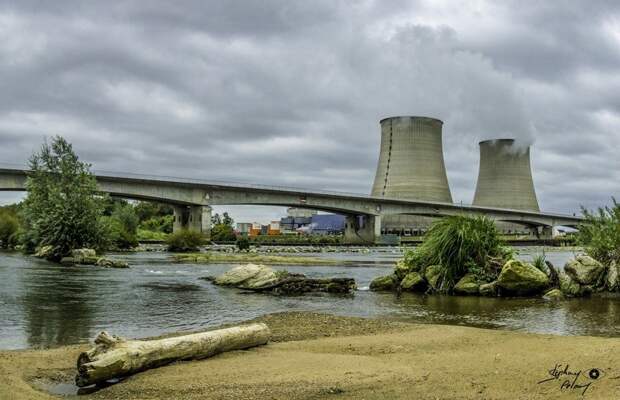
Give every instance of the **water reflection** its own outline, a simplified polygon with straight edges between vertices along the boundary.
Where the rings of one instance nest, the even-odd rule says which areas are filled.
[[[87,341],[98,331],[104,329],[121,336],[144,337],[175,331],[193,330],[246,320],[268,313],[296,310],[321,312],[354,316],[387,318],[415,322],[461,325],[562,334],[617,336],[620,331],[620,301],[618,297],[569,300],[555,303],[539,299],[442,296],[428,296],[404,293],[400,298],[391,293],[375,293],[365,290],[356,292],[354,296],[340,296],[325,294],[310,294],[299,296],[274,296],[218,287],[199,278],[209,275],[217,275],[233,267],[229,264],[203,266],[173,263],[166,254],[144,253],[118,255],[131,263],[131,269],[118,270],[93,267],[63,267],[28,257],[0,252],[0,348],[17,348],[61,345]],[[284,269],[293,269],[313,277],[337,276],[355,278],[359,288],[367,287],[374,277],[388,273],[399,254],[356,254],[347,259],[346,254],[339,254],[344,264],[333,266],[276,267]]]
[[[48,347],[66,343],[77,343],[89,337],[93,323],[93,315],[99,303],[96,291],[95,281],[89,279],[89,272],[85,268],[57,266],[55,270],[45,269],[26,269],[22,273],[23,296],[21,300],[24,310],[25,329],[29,347],[39,346]]]

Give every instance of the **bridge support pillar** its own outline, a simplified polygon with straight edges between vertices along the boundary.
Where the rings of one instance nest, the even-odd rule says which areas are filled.
[[[211,207],[207,206],[193,206],[173,205],[174,215],[173,232],[176,232],[182,229],[186,229],[201,232],[207,237],[210,237],[211,221]]]
[[[548,240],[553,238],[553,226],[540,225],[539,226],[535,226],[530,228],[534,236],[539,240]]]
[[[346,244],[376,244],[380,243],[381,235],[381,216],[371,215],[347,215],[345,219],[345,229],[343,242]]]

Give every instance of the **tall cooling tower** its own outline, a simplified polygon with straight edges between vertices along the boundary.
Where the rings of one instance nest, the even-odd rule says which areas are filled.
[[[534,211],[539,211],[539,207],[535,192],[530,165],[530,148],[516,145],[514,139],[498,139],[479,142],[480,150],[480,161],[479,174],[473,204],[477,206],[485,206]]]
[[[384,118],[380,121],[381,129],[381,140],[380,155],[371,195],[379,197],[446,202],[451,203],[452,199],[448,183],[444,162],[442,146],[442,121],[433,118],[410,116]]]

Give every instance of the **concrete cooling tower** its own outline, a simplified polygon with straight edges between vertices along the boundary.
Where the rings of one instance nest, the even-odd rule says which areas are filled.
[[[378,197],[445,202],[451,203],[452,199],[448,183],[444,162],[442,144],[442,128],[443,122],[437,119],[425,117],[405,116],[386,118],[380,121],[381,129],[381,143],[379,160],[371,195]]]
[[[473,204],[477,206],[485,206],[534,211],[539,211],[539,207],[535,192],[530,165],[530,148],[516,145],[514,139],[499,139],[480,142],[480,161],[479,174]]]
[[[443,122],[435,118],[411,116],[389,117],[380,121],[381,129],[381,143],[379,160],[371,195],[377,197],[444,202],[452,204],[452,198],[449,187],[444,162],[442,143],[442,128]],[[428,227],[433,219],[426,217],[403,215],[389,215],[383,217],[382,226],[382,233],[394,233],[402,235],[421,235]]]

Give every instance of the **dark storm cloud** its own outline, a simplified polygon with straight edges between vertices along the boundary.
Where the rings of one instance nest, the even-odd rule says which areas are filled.
[[[479,140],[511,136],[533,145],[532,156],[537,193],[543,209],[568,212],[606,202],[620,190],[620,163],[616,154],[620,144],[620,17],[616,2],[499,2],[361,1],[269,1],[126,1],[0,2],[0,161],[22,163],[47,135],[62,134],[72,141],[82,158],[103,170],[308,187],[368,193],[374,175],[379,143],[379,118],[395,115],[430,115],[444,120],[444,151],[454,200],[470,203],[477,174]]]

